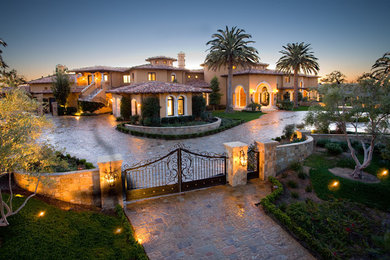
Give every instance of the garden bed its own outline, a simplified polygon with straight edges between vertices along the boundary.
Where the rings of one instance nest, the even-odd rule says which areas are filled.
[[[18,214],[8,218],[10,226],[0,228],[0,259],[37,259],[148,259],[141,245],[136,242],[132,229],[121,208],[117,208],[116,214],[108,215],[92,211],[82,210],[75,211],[71,210],[62,210],[39,200],[33,198],[27,204]],[[20,205],[25,198],[19,197],[13,197],[15,205]],[[37,216],[41,212],[45,212],[42,217]]]
[[[175,134],[169,135],[157,134],[141,132],[133,130],[128,129],[125,125],[127,123],[121,123],[117,125],[116,129],[119,131],[136,136],[138,136],[150,138],[170,140],[174,140],[194,138],[201,137],[218,133],[226,130],[236,126],[244,122],[242,120],[221,118],[221,122],[219,127],[213,130],[208,131],[199,133],[187,134]]]

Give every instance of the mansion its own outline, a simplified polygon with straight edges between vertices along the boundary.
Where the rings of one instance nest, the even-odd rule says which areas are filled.
[[[211,79],[216,76],[219,80],[222,97],[220,105],[226,105],[227,81],[227,69],[222,68],[216,71],[210,70],[206,65],[202,64],[203,69],[194,70],[186,69],[185,64],[185,54],[180,52],[177,59],[164,56],[149,57],[145,60],[149,63],[130,67],[93,66],[68,70],[65,66],[57,65],[57,70],[66,70],[71,82],[71,93],[68,98],[67,107],[78,107],[78,101],[99,102],[106,105],[96,113],[112,112],[116,117],[120,117],[120,103],[123,96],[130,97],[132,115],[140,114],[140,108],[143,98],[149,96],[155,96],[159,98],[161,108],[160,117],[187,115],[192,115],[192,108],[191,99],[192,95],[203,95],[208,103],[208,95],[211,91],[209,87]],[[232,84],[234,109],[241,110],[252,102],[260,103],[264,109],[276,109],[276,101],[293,97],[293,76],[274,70],[268,69],[268,63],[259,63],[249,68],[233,67],[233,77]],[[55,75],[41,78],[28,82],[28,88],[33,97],[40,99],[48,104],[51,110],[51,105],[55,100],[51,88]],[[315,89],[318,85],[318,76],[301,74],[298,79],[299,90],[304,98],[310,100],[318,98]]]

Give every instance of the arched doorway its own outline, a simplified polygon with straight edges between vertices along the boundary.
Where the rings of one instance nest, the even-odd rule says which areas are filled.
[[[138,105],[136,99],[132,99],[131,102],[131,115],[136,115],[138,114],[137,107]]]
[[[270,95],[268,91],[267,87],[264,86],[261,91],[260,102],[262,106],[269,106],[270,102]]]
[[[238,86],[237,88],[236,86],[235,93],[233,95],[233,101],[234,99],[233,105],[238,108],[245,108],[246,106],[246,94],[242,86]]]

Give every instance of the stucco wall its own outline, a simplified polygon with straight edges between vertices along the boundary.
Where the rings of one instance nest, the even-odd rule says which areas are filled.
[[[153,134],[172,135],[180,135],[189,134],[200,133],[212,130],[219,128],[219,127],[221,123],[221,119],[220,118],[215,122],[211,123],[202,125],[191,126],[175,127],[151,127],[141,126],[135,125],[125,124],[125,127],[133,131],[134,131]]]
[[[311,136],[307,136],[307,140],[303,142],[289,144],[281,145],[276,146],[276,172],[278,173],[286,169],[294,162],[303,160],[313,153],[313,139]]]
[[[100,177],[98,169],[94,169],[90,170],[86,170],[60,173],[42,174],[37,193],[46,196],[67,202],[78,204],[97,206],[100,206]],[[37,181],[37,177],[33,177],[22,173],[14,173],[15,179],[18,186],[29,191],[34,192]]]

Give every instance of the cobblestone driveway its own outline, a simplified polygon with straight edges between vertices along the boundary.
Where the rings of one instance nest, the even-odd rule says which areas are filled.
[[[135,229],[136,235],[143,245],[150,259],[295,259],[314,259],[312,255],[270,218],[266,215],[260,207],[254,206],[264,196],[270,192],[268,186],[263,182],[256,179],[246,185],[234,188],[226,185],[165,197],[135,202],[127,205],[126,213]]]
[[[91,116],[82,117],[78,120],[74,117],[62,116],[64,117],[52,117],[55,125],[54,132],[48,135],[49,140],[60,148],[65,148],[67,152],[77,157],[86,159],[96,165],[98,156],[120,153],[124,159],[124,163],[132,163],[152,157],[157,157],[160,155],[165,155],[170,148],[179,141],[194,150],[220,153],[224,152],[223,142],[240,141],[250,144],[255,141],[268,140],[274,137],[281,135],[285,125],[288,124],[301,122],[306,112],[274,111],[276,112],[269,112],[257,119],[217,134],[200,138],[170,141],[144,138],[128,135],[115,130],[116,123],[115,118],[111,115]]]

